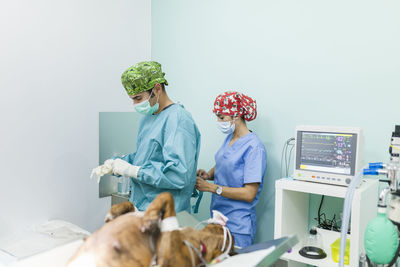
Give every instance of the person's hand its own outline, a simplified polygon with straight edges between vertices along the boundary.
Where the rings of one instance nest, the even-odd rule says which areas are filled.
[[[205,180],[206,180],[210,179],[210,175],[203,169],[199,169],[198,171],[197,169],[197,176]]]
[[[214,184],[211,184],[202,178],[198,177],[197,176],[196,181],[195,188],[200,191],[207,192],[212,192],[212,185]]]
[[[112,166],[112,172],[117,175],[125,176],[130,177],[137,178],[138,172],[140,168],[141,167],[137,166],[131,164],[124,160],[120,159],[117,159],[113,161]]]
[[[98,178],[97,180],[98,184],[100,182],[100,178],[105,175],[107,174],[111,174],[112,172],[113,167],[112,167],[114,159],[109,159],[105,161],[104,164],[97,167],[93,169],[91,174],[90,178],[93,178],[96,174]]]
[[[103,165],[107,167],[108,168],[112,169],[113,167],[113,165],[114,159],[109,159],[105,161],[104,161]]]

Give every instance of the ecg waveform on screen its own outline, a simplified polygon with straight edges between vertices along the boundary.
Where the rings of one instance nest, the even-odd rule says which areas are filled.
[[[301,164],[327,167],[340,168],[351,168],[352,150],[352,136],[350,135],[319,134],[307,133],[302,134],[301,157]]]

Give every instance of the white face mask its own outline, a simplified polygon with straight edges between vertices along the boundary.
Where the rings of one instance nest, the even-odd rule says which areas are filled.
[[[230,121],[217,121],[217,126],[221,131],[222,133],[226,134],[230,134],[234,132],[235,128],[235,120]],[[232,124],[230,123],[232,122]]]

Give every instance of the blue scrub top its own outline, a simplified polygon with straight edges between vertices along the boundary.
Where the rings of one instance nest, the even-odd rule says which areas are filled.
[[[140,122],[137,139],[136,152],[121,158],[132,164],[141,167],[138,173],[138,179],[131,178],[131,192],[130,201],[140,210],[144,211],[160,192],[169,192],[173,195],[175,203],[175,209],[177,212],[185,210],[190,213],[190,199],[196,180],[196,174],[198,159],[200,148],[200,134],[196,125],[191,115],[179,104],[173,104],[158,114],[154,115],[144,115]]]
[[[246,184],[251,183],[260,183],[259,189],[255,198],[251,203],[227,198],[213,193],[210,210],[217,210],[221,212],[229,218],[227,225],[231,232],[242,234],[250,235],[254,237],[256,230],[257,217],[256,216],[255,206],[258,202],[259,194],[263,185],[263,180],[266,169],[266,150],[262,142],[255,134],[251,132],[242,137],[229,147],[229,143],[233,134],[228,135],[223,144],[216,154],[215,159],[216,164],[215,167],[214,178],[215,184],[230,187],[242,187]]]

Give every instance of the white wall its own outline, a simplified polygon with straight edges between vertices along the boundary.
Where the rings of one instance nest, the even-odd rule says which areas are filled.
[[[279,178],[281,151],[285,140],[293,136],[296,124],[358,126],[363,128],[366,142],[364,157],[365,161],[387,161],[390,136],[395,124],[399,124],[400,70],[400,1],[348,0],[331,1],[311,0],[300,1],[296,0],[210,0],[196,1],[174,0],[152,0],[152,58],[162,63],[169,84],[167,91],[173,100],[180,100],[192,114],[202,135],[202,144],[199,162],[200,168],[211,168],[214,163],[214,155],[222,142],[222,135],[215,126],[215,117],[211,111],[214,99],[221,92],[228,90],[238,90],[256,99],[258,106],[258,118],[247,125],[264,141],[268,155],[268,167],[264,182],[264,186],[257,209],[258,217],[258,229],[256,241],[263,241],[273,238],[275,180]],[[203,200],[200,211],[208,211],[208,203]]]
[[[19,0],[15,1],[2,1],[0,5],[0,177],[0,238],[19,228],[43,222],[50,219],[61,219],[69,221],[91,231],[99,227],[110,204],[110,198],[99,199],[97,182],[88,178],[92,168],[98,165],[98,111],[130,111],[132,107],[120,82],[120,76],[124,70],[138,61],[150,59],[151,43],[151,2],[142,0],[86,1]]]

